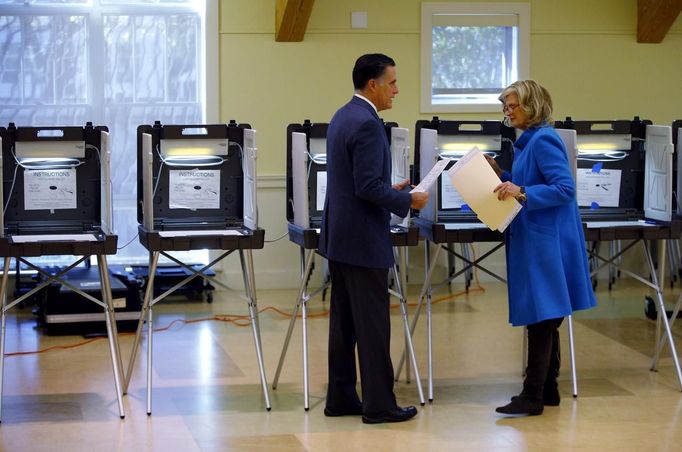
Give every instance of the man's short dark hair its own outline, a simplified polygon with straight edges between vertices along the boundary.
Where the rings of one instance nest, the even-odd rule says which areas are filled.
[[[352,75],[354,87],[357,91],[365,88],[369,80],[379,78],[388,66],[395,66],[395,61],[391,58],[383,54],[376,53],[374,54],[365,54],[358,58],[355,64]]]

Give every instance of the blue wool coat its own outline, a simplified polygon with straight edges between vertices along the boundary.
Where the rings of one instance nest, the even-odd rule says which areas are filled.
[[[411,204],[411,194],[392,189],[391,176],[391,155],[387,136],[382,121],[369,103],[354,95],[350,102],[339,109],[330,122],[327,133],[327,188],[320,235],[319,252],[330,260],[358,266],[376,268],[390,268],[394,263],[392,240],[390,234],[390,212],[405,217]]]
[[[506,231],[506,239],[509,309],[509,322],[515,326],[533,324],[544,320],[566,316],[577,310],[586,309],[597,305],[590,279],[584,235],[575,195],[575,183],[571,174],[564,145],[557,133],[549,126],[528,128],[516,141],[512,172],[503,174],[503,180],[510,180],[516,185],[525,187],[527,202]]]

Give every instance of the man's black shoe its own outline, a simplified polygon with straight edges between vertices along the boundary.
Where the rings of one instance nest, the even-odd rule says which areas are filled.
[[[358,405],[350,408],[338,409],[331,408],[327,407],[324,408],[324,415],[328,417],[336,417],[345,416],[362,415],[362,405],[358,403]]]
[[[403,408],[399,407],[385,412],[374,415],[363,415],[362,420],[364,424],[374,424],[390,422],[401,422],[406,421],[414,417],[418,412],[416,407],[412,406],[408,406]]]
[[[542,401],[535,401],[523,396],[517,396],[512,398],[512,402],[502,407],[497,407],[495,411],[502,414],[517,416],[528,415],[538,415],[542,414],[544,407]]]

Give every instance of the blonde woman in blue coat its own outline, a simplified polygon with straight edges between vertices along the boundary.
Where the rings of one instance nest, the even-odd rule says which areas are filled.
[[[523,132],[514,144],[515,154],[511,173],[501,171],[492,159],[488,160],[503,182],[494,189],[500,200],[512,196],[522,203],[523,208],[507,229],[506,238],[509,310],[509,321],[514,326],[526,326],[528,331],[528,360],[522,392],[508,404],[497,408],[497,412],[508,415],[537,415],[542,413],[545,406],[557,406],[560,402],[557,381],[560,366],[559,329],[564,317],[575,311],[590,308],[596,305],[589,274],[584,236],[576,199],[574,182],[563,143],[551,125],[552,102],[548,91],[533,80],[517,81],[505,89],[499,98],[502,103],[505,122]]]

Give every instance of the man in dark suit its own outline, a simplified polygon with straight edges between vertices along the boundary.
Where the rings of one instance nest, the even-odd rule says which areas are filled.
[[[393,389],[394,374],[390,354],[390,322],[387,277],[394,260],[390,230],[390,212],[404,217],[410,208],[423,209],[428,199],[428,193],[407,193],[409,181],[391,186],[391,159],[388,139],[378,111],[392,108],[392,100],[398,92],[395,63],[391,58],[381,54],[367,54],[358,59],[353,70],[354,97],[338,110],[330,122],[327,134],[327,189],[320,238],[320,252],[327,257],[332,282],[329,342],[329,380],[325,412],[326,416],[361,415],[364,423],[401,422],[413,417],[418,413],[414,406],[402,408],[397,405]],[[362,403],[356,391],[355,347],[357,343],[362,393]]]

